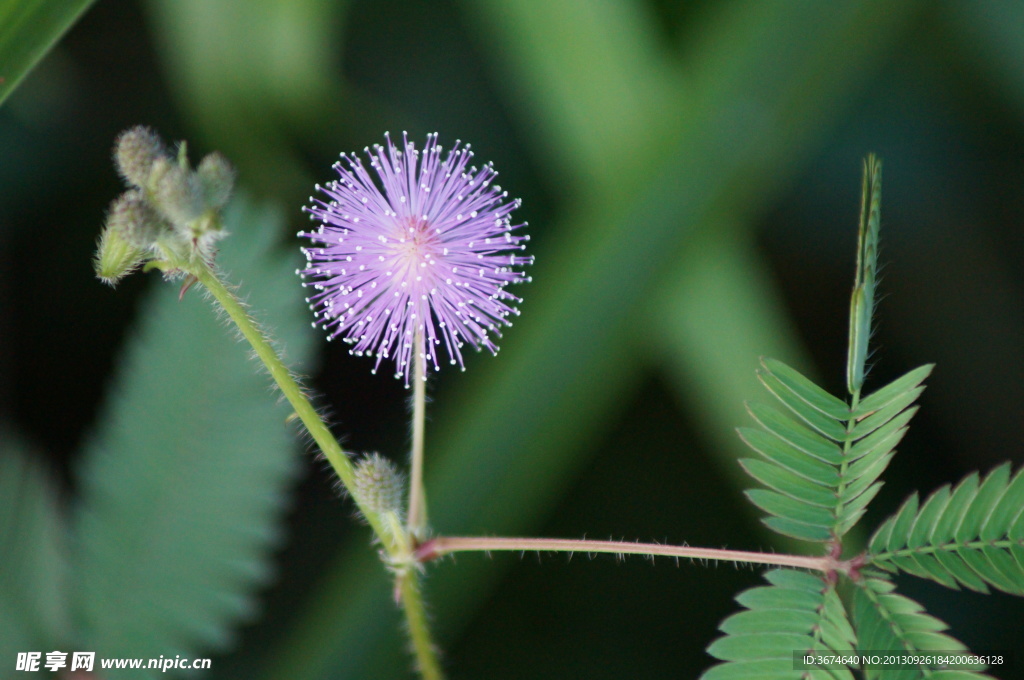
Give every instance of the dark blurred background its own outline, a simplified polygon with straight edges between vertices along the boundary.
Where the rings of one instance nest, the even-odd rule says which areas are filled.
[[[302,205],[339,154],[378,142],[386,130],[470,141],[481,161],[493,160],[510,195],[521,197],[536,260],[518,323],[506,332],[499,356],[471,356],[466,373],[444,372],[432,382],[426,463],[433,524],[437,532],[635,539],[748,549],[794,550],[762,527],[743,497],[734,426],[749,424],[742,401],[764,398],[754,378],[758,355],[776,355],[841,395],[863,156],[872,150],[884,158],[882,289],[869,388],[928,361],[938,364],[910,431],[864,524],[861,540],[915,488],[924,492],[1021,455],[1020,432],[1024,400],[1024,5],[1017,2],[671,2],[667,0],[557,1],[99,0],[0,110],[0,417],[50,458],[69,498],[75,493],[74,458],[99,411],[122,344],[156,275],[133,276],[114,292],[94,279],[89,262],[107,205],[121,189],[109,155],[118,131],[141,122],[189,143],[193,159],[219,148],[239,167],[239,183],[250,195],[279,202],[289,219],[280,247],[297,249]],[[425,586],[445,664],[453,678],[693,677],[712,662],[703,652],[739,590],[759,582],[758,571],[635,559],[463,555],[430,567]],[[242,629],[237,646],[215,658],[213,677],[402,677],[410,668],[386,580],[374,567],[365,532],[334,493],[328,472],[307,457],[288,512],[289,529],[260,619]],[[347,447],[401,457],[407,445],[407,394],[400,381],[370,374],[370,363],[324,342],[318,365],[304,367]],[[901,577],[902,592],[921,601],[973,649],[1018,649],[1024,644],[1024,603],[1007,596],[960,593]]]

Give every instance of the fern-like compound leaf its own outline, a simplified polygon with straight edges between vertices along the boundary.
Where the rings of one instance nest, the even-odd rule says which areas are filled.
[[[719,629],[725,634],[708,647],[708,653],[723,662],[707,670],[702,676],[703,680],[725,680],[759,678],[786,680],[812,677],[824,680],[852,680],[853,675],[847,666],[809,667],[798,663],[804,655],[828,655],[855,648],[855,636],[845,610],[833,586],[815,575],[788,569],[777,569],[764,575],[771,585],[756,587],[743,592],[735,599],[746,608],[724,620]]]
[[[131,342],[101,423],[82,456],[71,593],[82,646],[104,657],[130,653],[143,657],[195,656],[202,650],[227,646],[239,622],[253,616],[256,589],[271,576],[273,546],[279,541],[286,489],[295,471],[294,441],[285,423],[290,411],[268,394],[266,377],[258,373],[244,351],[197,294],[179,301],[179,291],[163,286],[145,301],[145,313]],[[218,261],[244,271],[253,300],[282,324],[284,346],[292,360],[302,361],[312,351],[313,339],[302,322],[301,298],[292,280],[295,263],[274,251],[274,240],[281,231],[282,215],[271,208],[236,199],[225,213],[225,225],[230,232],[249,232],[246,238],[225,240]],[[143,669],[130,677],[149,678],[161,673]]]
[[[767,526],[784,535],[812,542],[825,542],[842,537],[855,525],[881,487],[880,476],[886,468],[916,409],[912,404],[924,389],[921,384],[933,367],[924,365],[851,406],[831,395],[795,370],[776,360],[763,359],[758,378],[784,408],[756,404],[748,405],[749,412],[760,428],[739,428],[740,437],[764,458],[740,460],[745,470],[769,489],[748,490],[747,497],[770,516],[763,520]]]
[[[50,649],[71,639],[73,628],[68,602],[68,576],[74,564],[70,559],[65,519],[61,510],[57,485],[38,451],[34,451],[4,426],[0,424],[0,667],[10,671],[16,668],[17,655],[29,650]]]
[[[1016,595],[1024,595],[1024,468],[1011,477],[1011,464],[1006,463],[993,470],[982,480],[977,473],[972,473],[953,489],[947,484],[934,492],[920,507],[916,493],[910,497],[898,512],[881,525],[870,541],[868,557],[873,565],[889,571],[899,570],[936,581],[951,588],[962,586],[984,593],[991,587]]]
[[[963,657],[970,654],[964,645],[944,632],[948,627],[944,622],[926,613],[918,602],[894,592],[894,583],[872,575],[856,583],[851,610],[857,638],[857,651],[862,655],[883,657],[880,664],[866,664],[863,670],[867,679],[902,680],[915,680],[919,678],[956,678],[967,680],[991,677],[981,673],[985,666],[978,664],[951,665],[929,662],[946,657]],[[883,658],[896,656],[914,658],[928,662],[917,665],[905,663],[885,663]]]

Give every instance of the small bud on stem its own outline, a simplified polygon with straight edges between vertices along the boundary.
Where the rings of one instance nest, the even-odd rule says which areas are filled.
[[[96,254],[94,258],[94,270],[98,278],[107,285],[114,286],[141,264],[146,258],[145,253],[136,248],[128,241],[120,230],[112,228],[108,225],[101,234]]]
[[[143,126],[137,126],[124,131],[118,138],[115,145],[115,162],[120,173],[129,184],[142,189],[147,186],[150,173],[156,160],[167,155],[164,145],[157,134],[150,128]]]
[[[355,485],[352,491],[361,505],[372,511],[382,515],[393,514],[396,518],[402,515],[405,479],[392,461],[374,453],[359,460],[355,466]]]
[[[131,245],[143,252],[151,250],[162,233],[167,227],[146,200],[142,191],[137,189],[127,191],[115,200],[111,207],[111,211],[108,220],[108,228],[118,231]]]
[[[234,185],[235,175],[234,169],[223,155],[217,151],[205,156],[197,168],[197,173],[202,189],[205,202],[208,208],[218,209],[224,206],[230,197]]]

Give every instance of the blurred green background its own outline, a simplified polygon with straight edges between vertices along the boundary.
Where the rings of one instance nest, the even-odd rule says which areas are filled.
[[[378,142],[386,130],[470,141],[481,163],[492,159],[530,226],[534,282],[514,291],[526,299],[498,357],[470,356],[466,373],[447,371],[432,382],[427,441],[427,481],[432,523],[438,533],[620,538],[750,549],[793,550],[764,529],[743,499],[734,426],[747,423],[742,401],[762,398],[753,374],[761,354],[789,361],[841,395],[862,159],[871,150],[884,158],[882,281],[871,388],[925,362],[938,363],[918,415],[864,524],[870,529],[915,488],[924,492],[1010,458],[1020,464],[1024,377],[1024,5],[1018,2],[674,2],[667,0],[338,1],[334,0],[101,0],[93,5],[0,109],[0,424],[30,443],[51,469],[70,508],[80,483],[73,471],[98,417],[120,353],[159,278],[137,274],[113,292],[93,278],[89,260],[108,204],[121,189],[109,155],[117,132],[140,122],[188,143],[193,159],[219,148],[239,167],[239,184],[253,200],[278,205],[287,224],[271,235],[282,249],[297,249],[302,205],[339,154]],[[753,570],[629,559],[464,555],[430,567],[424,586],[445,664],[453,678],[692,677],[711,664],[704,651],[739,590],[760,580]],[[259,593],[260,609],[214,657],[214,678],[407,678],[410,664],[386,578],[327,470],[295,443],[302,470],[281,513],[287,525],[273,555],[274,574]],[[371,364],[316,336],[318,358],[301,366],[347,448],[402,457],[407,445],[407,394],[400,381],[370,374]],[[1024,603],[1009,597],[957,593],[906,578],[899,583],[975,650],[1024,647]],[[232,239],[259,238],[240,226]],[[246,268],[232,269],[246,291]],[[188,344],[189,327],[173,329]]]

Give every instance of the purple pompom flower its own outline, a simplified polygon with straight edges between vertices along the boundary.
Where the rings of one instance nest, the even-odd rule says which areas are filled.
[[[316,244],[304,249],[309,265],[299,272],[316,293],[308,298],[319,326],[353,345],[351,353],[376,355],[375,372],[385,358],[395,360],[397,377],[403,377],[408,387],[414,351],[423,355],[428,367],[438,370],[438,346],[443,344],[451,363],[463,366],[462,346],[499,350],[494,341],[521,300],[505,290],[507,285],[531,280],[518,268],[532,263],[533,257],[520,254],[530,237],[513,233],[527,224],[511,225],[510,213],[521,204],[492,183],[498,173],[488,164],[479,169],[468,166],[473,155],[469,147],[456,145],[444,154],[435,134],[429,135],[422,152],[403,134],[402,149],[398,149],[386,134],[386,145],[365,149],[380,186],[355,154],[343,154],[334,167],[340,178],[316,189],[326,198],[313,198],[305,211],[322,225],[314,232],[299,232]]]

